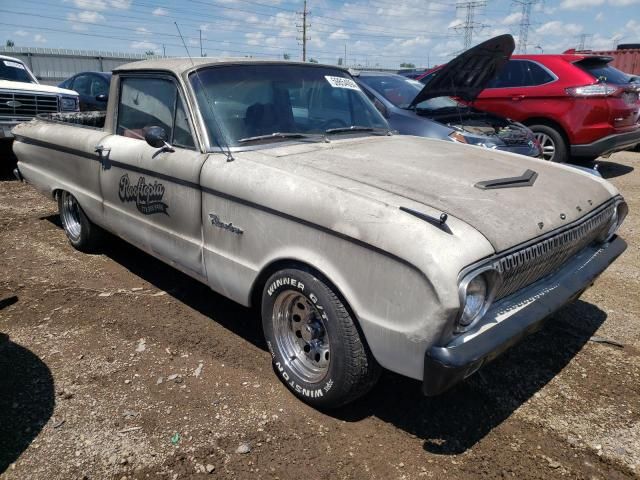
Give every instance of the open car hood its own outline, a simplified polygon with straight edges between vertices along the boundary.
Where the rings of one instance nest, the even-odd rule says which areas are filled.
[[[411,103],[410,108],[428,99],[443,96],[457,97],[471,103],[498,73],[510,58],[515,48],[514,38],[510,35],[506,34],[492,38],[469,49],[445,65],[424,87]]]

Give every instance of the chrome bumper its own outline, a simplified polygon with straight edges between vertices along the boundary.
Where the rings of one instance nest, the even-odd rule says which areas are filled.
[[[524,289],[497,302],[491,308],[485,315],[481,323],[471,331],[457,337],[447,345],[431,347],[426,353],[424,363],[423,392],[427,395],[435,395],[443,392],[470,375],[526,336],[541,327],[544,320],[565,305],[580,296],[611,263],[625,251],[627,244],[620,237],[616,237],[605,245],[586,248],[565,264],[562,269],[544,278]]]

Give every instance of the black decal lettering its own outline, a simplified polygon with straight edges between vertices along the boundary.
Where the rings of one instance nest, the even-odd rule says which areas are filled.
[[[157,213],[165,213],[168,217],[168,205],[162,201],[165,191],[165,187],[156,181],[152,184],[148,185],[144,177],[139,177],[137,184],[132,185],[127,173],[120,178],[119,185],[118,196],[121,202],[134,202],[138,210],[145,215],[149,215]]]

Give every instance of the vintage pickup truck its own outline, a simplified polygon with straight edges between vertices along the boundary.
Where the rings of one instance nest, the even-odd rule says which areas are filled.
[[[62,224],[71,244],[81,250],[95,248],[101,229],[110,231],[243,305],[260,306],[265,338],[277,373],[294,394],[312,405],[323,408],[341,406],[370,390],[382,367],[422,381],[424,394],[439,394],[470,374],[540,325],[545,318],[580,295],[627,246],[615,233],[627,213],[627,205],[612,185],[602,179],[562,165],[476,147],[390,133],[387,123],[345,70],[333,66],[248,60],[162,59],[124,65],[114,72],[107,113],[52,114],[15,127],[16,175],[58,201]]]

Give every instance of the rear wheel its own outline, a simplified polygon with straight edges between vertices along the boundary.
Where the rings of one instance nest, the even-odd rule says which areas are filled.
[[[566,141],[561,133],[552,127],[545,125],[532,125],[528,127],[534,132],[535,137],[541,145],[542,151],[542,158],[551,162],[562,163],[566,162],[568,158],[568,146]]]
[[[276,272],[265,284],[262,302],[262,319],[265,337],[272,356],[274,367],[281,379],[294,394],[310,405],[322,408],[335,408],[350,402],[368,392],[378,379],[380,369],[367,348],[351,316],[333,289],[308,271],[289,269]]]
[[[68,192],[63,191],[58,194],[58,204],[60,217],[63,228],[68,239],[72,246],[80,251],[89,252],[94,251],[98,244],[101,236],[101,232],[100,228],[91,222],[83,211],[76,198]]]

